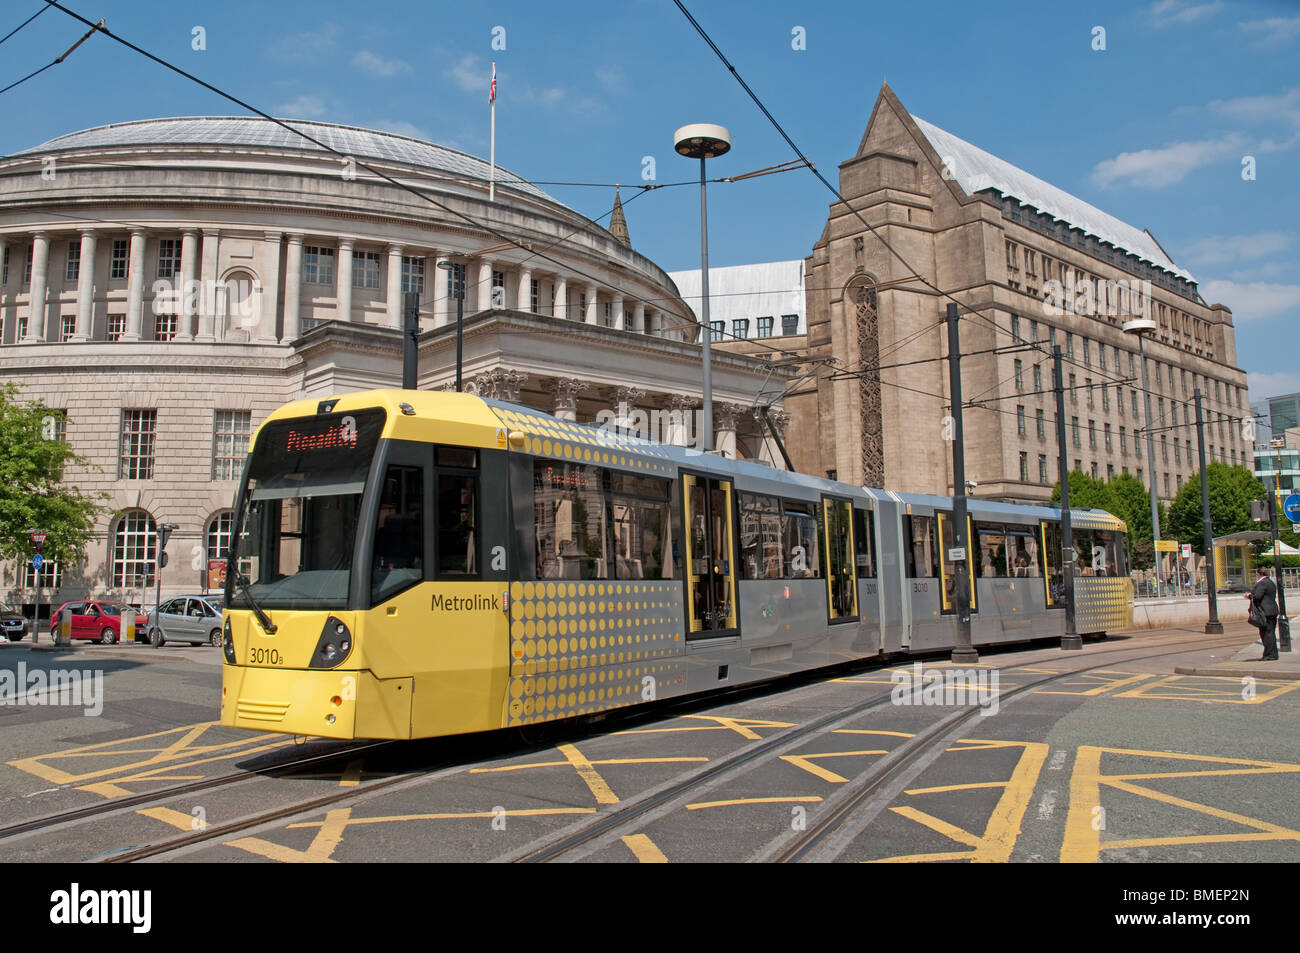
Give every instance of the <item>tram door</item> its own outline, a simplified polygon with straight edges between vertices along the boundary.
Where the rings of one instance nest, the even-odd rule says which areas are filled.
[[[735,575],[733,501],[732,481],[684,473],[684,501],[687,531],[686,542],[688,639],[738,634],[737,588]]]
[[[972,614],[978,611],[976,595],[975,575],[970,557],[974,548],[972,544],[973,538],[971,520],[967,517],[967,546],[964,560],[952,560],[950,549],[954,549],[953,542],[956,535],[953,529],[951,514],[939,512],[938,517],[940,568],[940,583],[941,611],[946,614],[956,612],[956,598],[955,591],[958,562],[964,562],[969,582],[969,603]]]
[[[849,500],[823,498],[824,549],[827,555],[826,576],[828,592],[828,614],[830,623],[856,621],[859,615],[855,566],[856,562],[852,504]]]

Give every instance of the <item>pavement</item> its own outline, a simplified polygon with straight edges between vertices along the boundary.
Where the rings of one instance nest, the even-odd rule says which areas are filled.
[[[1239,629],[1243,634],[1243,641],[1250,638],[1250,642],[1227,658],[1215,661],[1212,655],[1204,661],[1175,666],[1174,673],[1180,675],[1237,677],[1252,677],[1283,681],[1300,680],[1300,652],[1279,649],[1279,658],[1274,661],[1262,661],[1263,646],[1257,630],[1243,623],[1225,623],[1225,634],[1232,634]]]

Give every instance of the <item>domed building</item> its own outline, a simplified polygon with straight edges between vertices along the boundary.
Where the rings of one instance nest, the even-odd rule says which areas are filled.
[[[419,388],[453,388],[458,298],[463,306],[465,390],[530,405],[569,419],[612,421],[656,438],[690,442],[702,388],[695,314],[665,271],[632,249],[620,204],[606,230],[518,176],[498,167],[490,199],[488,162],[442,146],[384,132],[313,122],[289,123],[344,158],[269,120],[206,116],[127,122],[72,133],[0,160],[0,375],[52,408],[52,427],[95,467],[64,476],[84,489],[105,492],[114,515],[104,519],[81,567],[48,563],[39,580],[30,567],[0,566],[3,601],[33,606],[39,581],[44,605],[92,595],[152,605],[159,524],[175,523],[163,595],[207,588],[209,561],[219,560],[228,545],[233,494],[250,435],[270,410],[292,399],[401,384],[403,296],[419,295]],[[780,392],[791,372],[756,357],[713,353],[714,443],[724,453],[771,462],[778,459],[753,412],[756,401]]]

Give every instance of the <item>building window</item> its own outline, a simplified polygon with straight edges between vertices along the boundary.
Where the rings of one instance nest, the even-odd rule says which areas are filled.
[[[1082,339],[1083,362],[1085,366],[1090,366],[1090,343],[1088,338],[1084,337]]]
[[[1168,460],[1168,456],[1167,437],[1163,433],[1160,437],[1161,453],[1162,461],[1167,462]]]
[[[1134,353],[1130,352],[1128,354],[1129,376],[1131,378],[1135,376],[1135,357]]]
[[[352,275],[352,286],[356,288],[376,290],[380,288],[380,256],[378,252],[364,251],[356,251],[354,255]]]
[[[125,314],[109,314],[107,322],[106,335],[108,341],[119,341],[125,332],[125,325],[126,319]]]
[[[1035,391],[1042,391],[1042,382],[1041,367],[1039,364],[1035,364],[1033,368],[1033,382]]]
[[[1133,416],[1138,416],[1138,408],[1137,391],[1133,389],[1130,390],[1131,400],[1131,408]]]
[[[126,239],[115,239],[112,244],[109,279],[126,279],[128,270],[128,255],[129,245]]]
[[[603,325],[606,327],[613,327],[612,302],[607,301],[604,303],[603,316]],[[502,288],[504,290],[503,286],[497,286]],[[495,287],[493,291],[497,291]]]
[[[725,321],[721,320],[715,320],[710,322],[710,341],[722,341],[725,330]]]
[[[173,340],[176,336],[178,325],[178,316],[174,314],[158,314],[155,319],[155,341],[165,342]]]
[[[425,261],[423,257],[412,257],[404,256],[402,260],[402,268],[401,289],[404,294],[413,292],[423,296],[424,290]]]
[[[226,559],[230,547],[233,518],[233,514],[228,510],[215,516],[208,525],[207,536],[207,557],[209,561]]]
[[[748,338],[749,326],[749,319],[733,319],[733,334],[736,339],[744,339]]]
[[[251,415],[250,411],[217,410],[214,414],[212,480],[230,480],[238,477],[249,445]]]
[[[59,589],[62,584],[61,573],[58,560],[47,559],[39,572],[32,568],[30,561],[24,561],[21,582],[22,588],[33,589],[39,587],[47,589]]]
[[[121,588],[146,587],[154,585],[153,578],[157,553],[157,533],[153,519],[147,512],[140,510],[129,510],[120,518],[113,540],[112,567],[113,585]]]
[[[767,338],[772,336],[774,323],[774,316],[761,316],[757,318],[757,338]]]
[[[530,307],[532,313],[540,313],[540,281],[537,279],[530,279]]]
[[[17,321],[17,328],[15,341],[20,342],[25,338],[28,324],[28,315],[20,315]]]
[[[454,299],[463,296],[466,282],[466,265],[462,263],[453,263],[448,276],[448,297]],[[581,299],[583,308],[585,309],[585,295]]]
[[[1112,482],[1115,476],[1114,465],[1107,463],[1107,482]]]
[[[1163,474],[1163,480],[1164,496],[1169,498],[1170,492],[1170,486],[1169,475],[1167,472]]]
[[[1012,314],[1011,319],[1011,334],[1013,341],[1017,342],[1021,341],[1020,330],[1020,320],[1018,316]]]
[[[1049,350],[1054,348],[1056,344],[1056,328],[1049,325],[1048,336]]]
[[[68,281],[77,281],[79,277],[79,269],[80,243],[76,241],[68,242],[68,249],[65,273],[65,279]]]
[[[304,283],[315,284],[333,285],[335,281],[335,249],[318,246],[303,246],[302,279]]]
[[[1092,378],[1085,378],[1085,386],[1087,398],[1087,405],[1090,409],[1094,406],[1093,387],[1093,383]]]
[[[1022,405],[1017,405],[1017,429],[1018,435],[1023,437],[1026,433],[1025,416],[1025,407]]]
[[[1071,373],[1069,376],[1069,380],[1070,398],[1073,403],[1077,403],[1078,400],[1077,395],[1077,385],[1076,387],[1077,378],[1075,374]]]
[[[1089,447],[1095,450],[1097,446],[1096,435],[1096,429],[1095,420],[1090,419],[1088,422],[1089,440]]]
[[[1018,263],[1017,246],[1009,240],[1006,244],[1006,249],[1007,267],[1011,270],[1018,270]]]
[[[1072,419],[1072,441],[1075,446],[1080,446],[1080,431],[1079,418],[1075,415]]]
[[[1112,428],[1110,423],[1106,422],[1104,425],[1104,444],[1107,451],[1112,451]]]
[[[1120,451],[1122,455],[1126,455],[1127,451],[1127,443],[1126,426],[1120,426],[1119,431],[1119,441]]]
[[[799,316],[795,314],[782,314],[782,334],[787,336],[798,334]]]
[[[1029,320],[1030,336],[1030,343],[1037,343],[1038,339],[1038,323],[1034,320]]]
[[[1082,472],[1082,460],[1077,458],[1074,461],[1073,471]]]
[[[76,328],[76,315],[61,315],[60,341],[64,342],[69,341],[74,336]]]
[[[1045,438],[1045,415],[1043,409],[1038,409],[1036,412],[1036,435],[1040,440]]]
[[[1090,467],[1090,474],[1093,480],[1098,480],[1098,465],[1096,461],[1092,461]]]
[[[1022,361],[1019,359],[1015,359],[1014,364],[1014,374],[1015,386],[1017,390],[1023,390],[1023,376]]]
[[[1105,346],[1103,342],[1098,342],[1098,365],[1104,372],[1105,366]]]
[[[1019,453],[1020,475],[1021,482],[1028,482],[1029,478],[1029,474],[1028,453],[1023,451]]]
[[[1045,484],[1048,482],[1047,469],[1047,454],[1038,454],[1039,468],[1039,480],[1040,484]]]
[[[158,272],[157,277],[161,279],[171,279],[180,273],[180,262],[181,242],[176,239],[162,239],[159,243]]]
[[[1066,332],[1066,357],[1073,359],[1074,357],[1074,336],[1072,332]]]
[[[123,410],[120,439],[119,479],[149,479],[153,477],[156,424],[156,410]]]
[[[34,246],[30,242],[27,248],[23,282],[28,285],[31,279],[31,275],[34,253]]]
[[[0,258],[0,285],[7,284],[8,280],[9,264],[10,250],[7,245],[3,250],[2,258]]]

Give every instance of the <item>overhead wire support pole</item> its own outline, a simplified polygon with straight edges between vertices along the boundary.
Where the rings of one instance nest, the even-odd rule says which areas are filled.
[[[1208,619],[1203,630],[1207,634],[1222,634],[1224,630],[1218,616],[1217,605],[1217,583],[1211,518],[1210,514],[1208,480],[1201,389],[1195,388],[1194,393],[1200,479],[1203,531],[1203,544],[1205,548],[1208,602]]]
[[[1066,440],[1064,390],[1061,346],[1053,345],[1053,389],[1055,393],[1056,413],[1056,426],[1058,445],[1058,468],[1061,486],[1061,547],[1063,594],[1065,614],[1065,631],[1061,641],[1061,650],[1079,650],[1083,648],[1082,641],[1076,630],[1074,576],[1075,555],[1073,549],[1072,524],[1069,500],[1069,475]]]
[[[954,577],[957,630],[951,662],[967,664],[978,662],[979,656],[972,643],[970,593],[971,577],[965,473],[964,467],[963,412],[961,389],[959,324],[959,310],[957,304],[950,302],[947,306],[948,347],[953,448],[953,552],[960,551],[960,558],[955,561]]]

